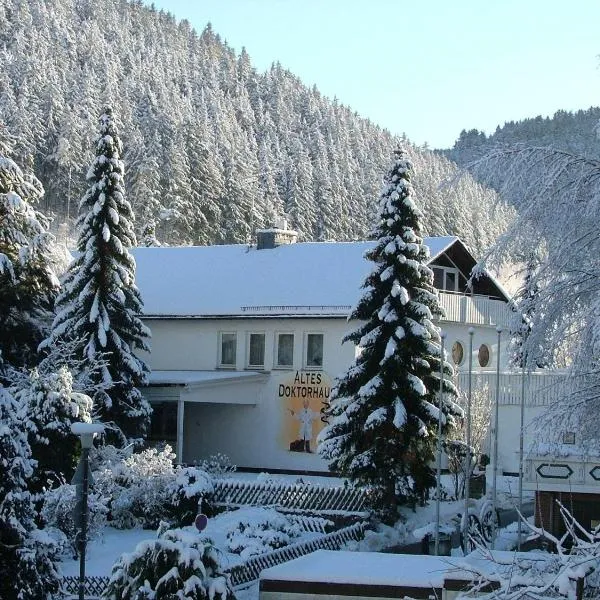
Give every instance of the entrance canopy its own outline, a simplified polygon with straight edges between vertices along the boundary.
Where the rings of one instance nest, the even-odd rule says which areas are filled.
[[[256,404],[259,392],[263,383],[267,381],[268,375],[263,373],[255,372],[223,371],[195,371],[155,370],[149,374],[149,385],[142,391],[149,401],[179,401],[199,403]]]

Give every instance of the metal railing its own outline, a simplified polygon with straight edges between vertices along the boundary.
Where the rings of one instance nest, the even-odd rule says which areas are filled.
[[[320,314],[324,313],[331,314],[341,314],[345,315],[353,308],[349,305],[259,305],[255,306],[241,306],[240,308],[242,313],[253,314],[280,314],[278,313],[309,314],[313,313]]]
[[[525,373],[525,397],[527,406],[549,406],[569,395],[571,387],[567,372],[540,372]],[[500,373],[499,382],[499,405],[521,405],[522,373],[506,373]],[[474,390],[486,388],[491,401],[495,403],[497,377],[495,372],[477,372],[473,374],[472,385]],[[462,371],[458,376],[458,387],[463,390],[468,390],[468,373]]]

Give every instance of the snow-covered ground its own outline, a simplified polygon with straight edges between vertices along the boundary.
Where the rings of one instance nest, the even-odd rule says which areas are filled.
[[[368,531],[364,540],[350,545],[347,549],[361,551],[378,551],[388,547],[412,543],[420,540],[435,521],[435,501],[424,507],[418,507],[414,512],[409,509],[402,510],[403,522],[399,522],[395,527],[382,526],[375,532]],[[140,541],[156,537],[156,531],[143,529],[119,530],[107,526],[99,536],[88,544],[87,552],[86,571],[87,575],[106,576],[110,575],[112,566],[123,552],[132,552]],[[223,550],[225,565],[232,566],[240,562],[240,556],[227,551],[227,532],[242,517],[249,519],[257,518],[257,509],[245,508],[240,510],[223,513],[209,520],[207,529],[201,534],[211,538],[217,547]],[[288,482],[301,482],[332,486],[344,485],[342,480],[330,477],[304,477],[281,475],[235,473],[234,477],[247,481],[256,480],[282,480]],[[517,488],[516,479],[503,477],[498,479],[498,505],[502,508],[514,508],[516,501],[514,494]],[[441,502],[441,521],[454,527],[453,517],[464,510],[464,501]],[[500,550],[513,547],[516,540],[517,523],[500,530],[496,547]],[[64,576],[77,576],[79,572],[79,561],[65,558],[62,563],[62,571]],[[238,592],[238,600],[256,600],[258,596],[258,584],[253,584]],[[483,501],[471,501],[470,508],[477,514]],[[293,541],[305,540],[320,534],[302,532],[302,536]],[[443,483],[448,490],[451,486],[450,476],[443,476]],[[190,530],[195,531],[194,527],[190,525]]]
[[[158,537],[156,531],[138,528],[127,530],[118,530],[111,527],[105,527],[97,538],[91,540],[87,547],[86,575],[105,576],[110,575],[112,566],[122,553],[133,551],[140,541]],[[239,555],[227,551],[227,533],[241,520],[257,523],[265,512],[261,509],[248,507],[233,511],[222,513],[208,520],[208,525],[201,535],[210,538],[216,547],[223,551],[223,563],[225,567],[231,567],[243,561]],[[79,560],[66,559],[61,563],[63,575],[68,576],[79,576]],[[310,532],[302,532],[300,536],[293,539],[293,542],[305,541],[322,535]],[[192,525],[183,528],[198,534],[196,528]]]

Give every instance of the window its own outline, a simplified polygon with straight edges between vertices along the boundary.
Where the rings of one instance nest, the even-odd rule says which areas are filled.
[[[220,350],[219,365],[223,367],[236,367],[236,352],[237,338],[236,333],[224,333],[226,332],[220,334]]]
[[[439,290],[457,292],[459,289],[459,271],[455,268],[436,266],[431,266],[434,276],[434,286]]]
[[[248,339],[248,362],[247,366],[250,368],[258,368],[256,367],[264,368],[265,346],[265,333],[250,333]]]
[[[459,341],[455,341],[452,347],[451,353],[453,361],[455,365],[461,365],[464,360],[464,350],[463,346]]]
[[[306,367],[319,368],[323,366],[323,334],[309,333],[306,337]]]
[[[488,346],[483,344],[479,347],[478,356],[478,362],[481,367],[487,367],[490,362],[490,350]]]
[[[293,364],[294,342],[294,334],[290,333],[280,333],[276,335],[276,366],[282,368],[292,368]]]

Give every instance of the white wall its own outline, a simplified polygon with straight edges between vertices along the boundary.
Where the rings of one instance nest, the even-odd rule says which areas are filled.
[[[186,398],[200,400],[185,405],[183,462],[192,462],[219,451],[228,454],[237,466],[299,470],[326,470],[326,464],[314,452],[317,427],[310,448],[313,453],[289,451],[289,427],[293,432],[299,430],[300,422],[293,418],[287,408],[301,409],[300,399],[291,404],[291,400],[279,397],[279,386],[292,383],[297,371],[303,376],[310,373],[320,374],[322,385],[317,387],[329,390],[330,384],[337,375],[343,372],[354,357],[355,351],[351,344],[341,345],[342,338],[349,328],[346,319],[286,319],[178,320],[154,320],[147,322],[152,331],[152,354],[145,357],[153,370],[213,370],[217,368],[219,332],[237,332],[236,370],[244,370],[247,359],[246,345],[248,332],[265,333],[265,371],[271,375],[256,394],[256,384],[219,386],[214,389],[203,387],[185,394]],[[277,332],[294,332],[294,364],[292,369],[283,369],[274,367],[275,337]],[[307,332],[324,334],[323,370],[303,370]],[[253,406],[224,404],[228,393],[233,403],[236,395],[252,394]],[[311,408],[316,411],[321,401],[311,400]]]
[[[499,473],[518,473],[519,467],[520,423],[520,405],[501,405],[499,407],[498,446],[498,469]],[[525,426],[524,444],[525,454],[527,453],[527,449],[534,438],[536,434],[535,419],[541,415],[547,407],[533,406],[526,406],[524,418]]]
[[[290,385],[297,373],[304,377],[303,361],[307,332],[324,334],[324,362],[322,370],[310,370],[322,374],[322,383],[314,389],[327,389],[335,377],[343,373],[355,356],[355,350],[351,343],[341,344],[342,336],[355,326],[342,318],[315,319],[311,318],[192,320],[147,320],[152,332],[152,353],[144,357],[153,370],[214,370],[218,368],[219,332],[237,332],[236,370],[245,370],[247,358],[247,333],[254,332],[265,333],[265,371],[270,375],[264,384],[236,384],[187,390],[182,395],[186,399],[184,425],[184,442],[183,461],[190,463],[218,452],[227,453],[235,464],[244,467],[318,471],[327,471],[326,463],[317,456],[315,438],[321,425],[318,418],[314,423],[314,435],[310,445],[311,452],[290,452],[289,445],[294,436],[299,437],[300,423],[290,412],[290,408],[298,412],[302,407],[302,400],[280,397],[280,385]],[[294,332],[294,369],[282,369],[274,367],[275,337],[277,332]],[[495,370],[497,334],[493,327],[476,326],[473,342],[473,369],[478,371],[477,352],[481,344],[486,343],[491,349],[490,363],[485,371]],[[468,325],[443,322],[447,336],[446,347],[449,352],[455,340],[459,340],[465,348],[465,360],[461,368],[468,369]],[[317,411],[322,401],[315,399],[310,402],[311,410]],[[252,405],[232,404],[240,400],[240,394]],[[503,356],[500,365],[507,364]]]

